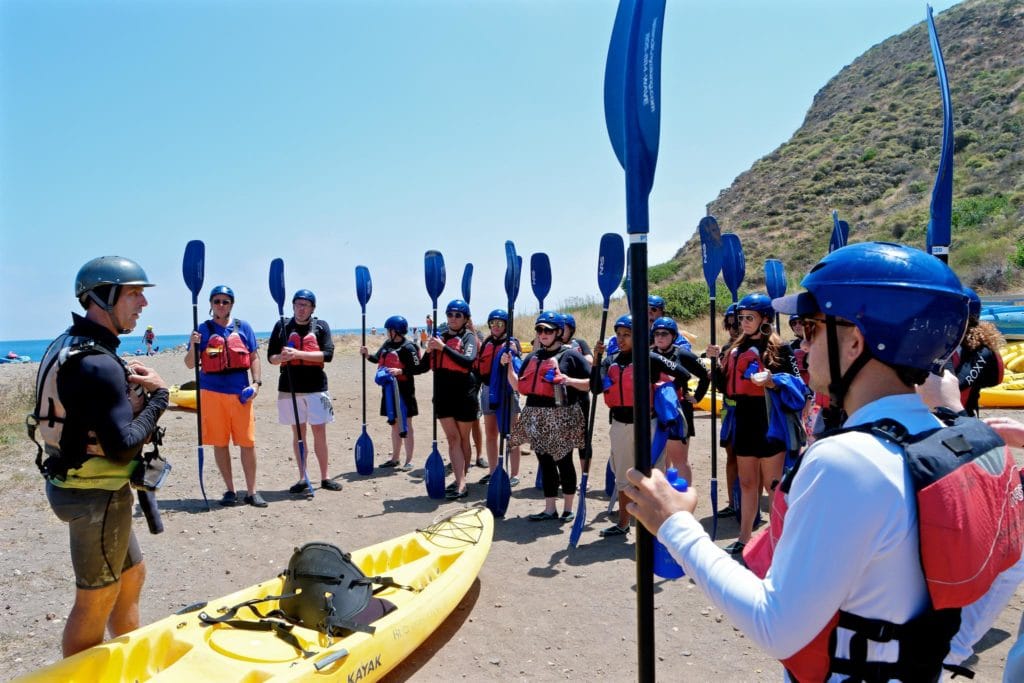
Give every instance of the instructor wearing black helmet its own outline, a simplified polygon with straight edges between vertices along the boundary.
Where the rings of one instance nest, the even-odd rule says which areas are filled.
[[[137,262],[122,257],[106,256],[91,260],[78,271],[74,292],[86,315],[72,314],[73,325],[52,342],[41,361],[37,378],[36,409],[30,420],[30,437],[44,441],[37,462],[46,479],[47,499],[58,518],[68,523],[76,585],[75,601],[66,623],[61,645],[65,657],[102,642],[107,629],[113,638],[139,627],[139,599],[145,576],[144,560],[132,529],[132,498],[128,483],[145,443],[157,428],[157,421],[169,403],[167,385],[155,371],[135,361],[126,362],[117,355],[118,336],[133,331],[147,302],[143,289],[153,285]]]

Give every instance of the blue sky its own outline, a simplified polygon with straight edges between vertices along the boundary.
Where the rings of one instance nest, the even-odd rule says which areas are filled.
[[[475,263],[472,305],[478,316],[503,304],[504,239],[514,239],[520,253],[549,252],[554,272],[547,308],[574,297],[597,297],[596,262],[600,233],[625,230],[623,176],[608,141],[603,114],[603,70],[616,4],[613,0],[253,0],[245,2],[183,0],[111,1],[3,0],[0,4],[0,286],[7,314],[0,316],[0,339],[51,337],[63,328],[73,307],[73,278],[82,262],[109,252],[137,259],[156,283],[142,321],[165,333],[186,333],[191,325],[191,300],[180,271],[185,242],[202,238],[207,244],[205,289],[224,282],[237,290],[236,314],[268,330],[278,315],[266,283],[270,259],[284,258],[287,289],[310,288],[319,296],[318,314],[337,328],[359,326],[353,267],[368,265],[375,290],[367,307],[368,325],[400,312],[416,325],[431,308],[423,277],[423,251],[441,249],[449,272],[443,300],[457,296],[465,262]],[[708,202],[752,164],[797,130],[815,93],[839,70],[873,45],[924,20],[925,4],[916,0],[669,1],[664,28],[661,146],[651,205],[650,263],[666,261],[693,232]],[[537,310],[525,279],[517,309]],[[830,215],[822,211],[823,233],[831,228]],[[936,13],[956,3],[934,2]]]

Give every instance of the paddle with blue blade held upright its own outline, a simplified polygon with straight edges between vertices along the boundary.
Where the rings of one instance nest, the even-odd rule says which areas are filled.
[[[544,312],[544,301],[550,291],[552,277],[549,256],[545,253],[540,252],[532,254],[530,262],[531,272],[531,288],[538,301],[538,314]],[[543,488],[542,470],[538,467],[535,479],[535,488],[539,490]]]
[[[366,363],[365,359],[361,365],[362,371],[362,431],[355,444],[354,449],[355,464],[358,474],[366,476],[372,474],[374,469],[374,447],[371,439],[367,432],[366,397]],[[359,264],[355,270],[356,288],[357,298],[361,308],[361,345],[366,346],[366,305],[372,295],[372,283],[368,268]]]
[[[606,123],[613,149],[625,172],[627,231],[630,235],[631,309],[638,317],[646,310],[648,290],[647,275],[647,235],[650,225],[648,198],[653,184],[660,133],[661,41],[666,0],[620,0],[609,47],[604,92]],[[638,524],[636,542],[636,571],[638,667],[637,674],[640,681],[655,681],[653,562],[653,538],[644,526]],[[649,415],[651,407],[649,345],[648,334],[634,335],[634,392],[634,407],[636,415]],[[650,420],[637,418],[634,422],[634,443],[650,444]],[[636,448],[634,464],[645,475],[650,475],[650,458],[646,448]]]
[[[294,424],[299,456],[299,463],[303,481],[306,487],[304,494],[308,498],[314,497],[314,491],[307,474],[306,457],[306,448],[299,425],[299,417],[296,398],[292,381],[291,369],[289,364],[283,364],[286,379],[293,409]],[[271,263],[269,273],[269,287],[272,297],[277,304],[283,340],[286,344],[287,337],[286,330],[287,321],[284,313],[285,295],[284,264],[282,258],[275,258]]]
[[[445,495],[445,485],[444,462],[437,448],[437,425],[436,402],[432,408],[433,422],[432,450],[425,462],[424,473],[424,480],[428,496],[432,499],[443,499]],[[446,280],[446,275],[443,255],[438,250],[430,250],[425,253],[425,282],[427,292],[431,300],[434,324],[434,336],[438,335],[437,301],[444,289]],[[436,372],[432,374],[433,384],[433,395],[437,394]]]
[[[472,263],[467,263],[464,269],[461,284],[461,289],[462,297],[468,305],[471,300],[471,291],[472,279],[474,268]]]
[[[614,233],[606,233],[601,237],[597,272],[599,288],[602,294],[602,310],[599,339],[603,343],[606,330],[610,298],[622,280],[624,268],[624,244],[621,236]],[[590,464],[592,457],[592,439],[594,430],[597,405],[597,394],[592,393],[584,452],[587,456],[582,463],[582,473],[578,493],[578,499],[576,515],[569,537],[569,549],[577,548],[586,520],[586,496]],[[599,372],[601,361],[601,353],[596,353],[593,368]]]
[[[182,270],[185,283],[191,293],[193,326],[194,331],[198,330],[198,297],[204,283],[205,251],[205,244],[199,240],[193,240],[187,243],[184,255]],[[203,475],[204,463],[204,456],[202,432],[202,411],[200,373],[200,361],[198,344],[193,345],[196,394],[197,453],[199,486],[208,512],[210,507],[205,491]]]
[[[717,279],[722,269],[724,248],[719,225],[714,217],[708,216],[701,219],[698,227],[702,251],[702,270],[709,291],[710,311],[710,345],[716,345],[716,299]],[[715,382],[712,378],[711,387],[710,429],[711,435],[711,456],[712,466],[710,492],[712,511],[712,541],[717,539],[718,488],[717,479],[717,448],[718,442],[716,425],[717,407]],[[713,379],[716,372],[716,358],[711,358],[711,375]]]
[[[488,483],[486,505],[495,517],[503,517],[507,511],[511,493],[511,483],[504,465],[506,459],[511,457],[511,448],[509,435],[512,413],[511,401],[514,400],[507,380],[503,378],[501,382],[502,400],[499,407],[503,412],[501,423],[498,463]],[[520,284],[522,259],[517,255],[513,241],[505,241],[506,265],[504,284],[507,297],[508,323],[504,352],[511,364],[511,341],[513,333],[514,309]]]
[[[932,6],[927,6],[927,24],[931,49],[939,82],[943,109],[943,127],[941,153],[930,205],[930,217],[927,229],[927,251],[944,262],[948,262],[951,234],[954,136],[953,125],[953,114],[948,79],[940,45],[932,14]]]
[[[768,296],[772,299],[783,297],[786,292],[787,286],[784,269],[782,262],[776,259],[767,259],[764,264],[765,274],[765,280]],[[775,320],[776,332],[781,334],[780,319],[779,313],[775,312]]]
[[[723,253],[722,275],[723,280],[730,292],[732,303],[737,303],[738,299],[739,289],[745,277],[745,258],[740,238],[736,234],[730,233],[722,233]]]
[[[830,240],[829,247],[829,253],[846,246],[848,240],[849,230],[849,226],[847,222],[839,219],[837,210],[833,210],[832,214],[833,222],[833,229]]]

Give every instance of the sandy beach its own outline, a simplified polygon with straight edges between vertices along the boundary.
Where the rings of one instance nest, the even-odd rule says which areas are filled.
[[[422,414],[415,420],[416,454],[412,473],[377,468],[371,477],[356,474],[352,450],[361,428],[360,360],[355,339],[343,339],[328,371],[336,421],[328,427],[332,475],[345,485],[341,492],[318,491],[313,500],[297,500],[286,491],[297,479],[289,429],[276,423],[276,368],[265,365],[265,386],[257,401],[258,487],[270,506],[222,508],[215,503],[225,489],[207,448],[205,482],[213,510],[205,511],[197,480],[194,412],[170,409],[160,421],[167,430],[163,452],[175,467],[159,498],[166,532],[152,537],[140,515],[135,528],[146,557],[148,575],[142,598],[142,620],[147,623],[191,603],[234,591],[276,574],[285,567],[294,547],[320,539],[350,550],[405,533],[463,505],[483,505],[487,486],[475,484],[487,470],[472,468],[469,498],[457,502],[433,501],[424,494],[422,464],[431,447],[430,375],[416,381]],[[515,488],[507,517],[497,523],[493,547],[477,582],[449,619],[389,680],[632,680],[636,674],[634,535],[603,541],[597,532],[607,525],[603,470],[608,448],[606,409],[601,406],[597,419],[593,476],[587,503],[588,526],[576,551],[567,551],[569,525],[529,521],[526,516],[542,509],[542,494],[533,487],[536,457],[524,454],[520,486]],[[16,431],[0,444],[0,524],[4,539],[0,547],[0,605],[3,611],[0,645],[4,679],[46,665],[60,656],[60,635],[74,596],[66,527],[51,514],[34,461],[35,446]],[[656,581],[658,678],[662,680],[780,681],[781,666],[735,629],[688,578],[670,582]],[[979,681],[998,681],[1024,607],[1024,591],[1018,591],[970,660]],[[710,529],[710,448],[708,415],[699,412],[690,458],[702,503],[698,512]],[[378,413],[379,389],[368,379],[368,427],[378,463],[390,452],[390,430]],[[29,391],[38,365],[0,365],[0,396],[9,404],[14,394]],[[192,379],[178,351],[154,355],[149,362],[171,384]],[[725,546],[737,537],[735,519],[720,522],[718,544]],[[720,461],[720,498],[725,501],[724,451]],[[236,484],[241,488],[241,470],[233,447]]]

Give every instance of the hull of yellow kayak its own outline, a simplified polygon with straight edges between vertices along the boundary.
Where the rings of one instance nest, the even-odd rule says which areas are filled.
[[[170,397],[170,402],[180,407],[195,410],[197,402],[196,393],[195,389],[183,389],[175,384],[169,389]]]
[[[377,594],[398,608],[374,622],[375,634],[358,633],[330,640],[325,634],[296,625],[292,631],[305,650],[315,652],[308,658],[272,632],[241,629],[224,624],[206,625],[198,619],[199,610],[182,615],[173,615],[16,680],[21,682],[172,681],[264,682],[378,680],[414,651],[452,612],[473,584],[489,551],[493,532],[493,518],[487,508],[471,508],[418,531],[353,552],[352,559],[367,576],[387,575],[400,584],[412,586],[415,592],[390,587]],[[202,609],[213,617],[246,600],[282,593],[283,577],[277,577],[207,603]],[[264,614],[278,606],[276,600],[259,605]],[[257,620],[248,610],[239,610],[237,619]]]

